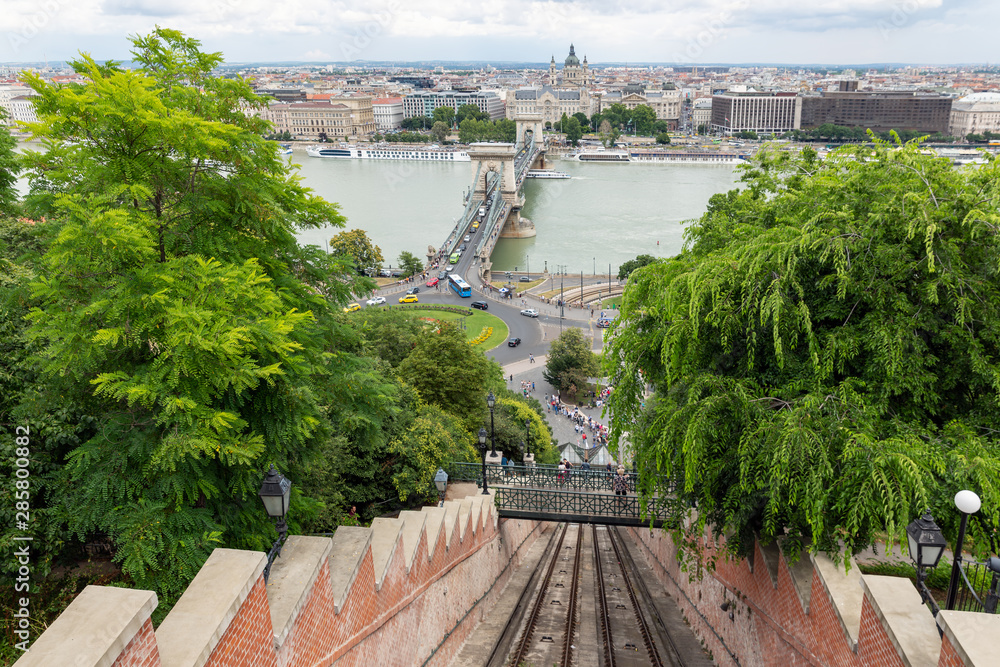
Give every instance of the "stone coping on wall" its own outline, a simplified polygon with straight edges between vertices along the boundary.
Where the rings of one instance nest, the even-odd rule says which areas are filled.
[[[938,615],[938,623],[953,648],[966,665],[989,667],[1000,664],[1000,648],[998,648],[998,637],[1000,637],[1000,615],[984,613],[941,610]]]
[[[861,582],[862,576],[857,563],[851,558],[846,573],[844,564],[835,563],[830,557],[822,553],[815,553],[810,556],[815,572],[819,577],[843,629],[851,650],[856,651],[860,628],[864,593]]]
[[[173,608],[155,632],[163,667],[199,667],[205,665],[262,573],[267,561],[266,553],[219,548],[214,550]]]
[[[918,592],[909,579],[898,577],[871,575],[863,575],[861,581],[865,594],[902,661],[910,667],[931,667],[938,664],[941,647],[941,642],[934,618],[922,601]]]
[[[91,585],[86,587],[30,647],[16,663],[17,667],[51,667],[57,665],[82,665],[97,667],[110,667],[150,618],[157,605],[157,597],[154,592]]]
[[[267,596],[276,647],[281,646],[290,632],[312,589],[323,565],[332,553],[333,541],[324,537],[290,536],[282,547],[282,553],[273,563],[267,583]]]

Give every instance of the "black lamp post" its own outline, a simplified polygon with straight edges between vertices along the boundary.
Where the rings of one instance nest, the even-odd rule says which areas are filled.
[[[439,468],[435,475],[434,480],[435,485],[439,493],[439,506],[443,506],[448,479],[447,473],[441,468]]]
[[[485,459],[486,455],[486,442],[487,434],[485,428],[481,427],[478,434],[479,445],[482,457],[483,494],[488,494],[487,475],[487,471]]]
[[[526,434],[526,438],[525,440],[526,446],[524,449],[525,455],[530,455],[530,419],[525,419]]]
[[[928,509],[923,516],[910,523],[906,529],[910,555],[916,565],[917,573],[917,588],[920,593],[922,601],[930,606],[932,613],[936,616],[939,610],[937,605],[926,586],[925,581],[927,574],[926,570],[936,567],[942,556],[946,543],[940,528],[936,524]]]
[[[273,544],[267,556],[267,563],[263,572],[265,583],[267,582],[271,566],[275,558],[280,556],[281,547],[287,535],[287,526],[285,519],[289,504],[291,481],[280,474],[272,464],[265,478],[262,483],[258,494],[262,501],[269,517],[276,522],[276,528],[279,534],[278,538]]]
[[[491,445],[491,449],[490,453],[491,457],[496,457],[495,444],[494,413],[494,408],[496,400],[492,390],[488,394],[486,401],[490,411],[491,419],[491,429],[490,433]]]
[[[954,553],[952,569],[945,608],[953,611],[957,595],[959,579],[961,575],[962,549],[967,528],[968,518],[971,514],[978,512],[981,506],[981,501],[978,495],[969,490],[962,490],[957,493],[954,500],[956,506],[962,514],[959,533]]]

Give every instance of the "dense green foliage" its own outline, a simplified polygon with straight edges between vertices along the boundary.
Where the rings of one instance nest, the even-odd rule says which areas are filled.
[[[265,550],[276,535],[256,496],[264,472],[272,462],[293,481],[291,532],[332,531],[355,506],[361,520],[435,498],[432,475],[446,461],[475,459],[473,432],[487,419],[484,395],[490,389],[541,419],[541,409],[505,390],[498,367],[443,327],[440,334],[405,312],[368,309],[353,318],[340,311],[348,299],[374,286],[354,269],[383,261],[360,229],[337,236],[332,255],[296,242],[297,231],[344,223],[336,206],[316,197],[293,176],[264,137],[272,128],[244,111],[264,103],[242,79],[215,79],[208,74],[222,59],[176,31],[159,29],[147,37],[133,37],[135,71],[83,57],[72,64],[87,83],[55,86],[32,76],[40,121],[30,128],[46,148],[13,163],[11,143],[0,140],[0,165],[24,164],[32,190],[21,206],[34,221],[0,215],[0,470],[12,478],[14,425],[31,428],[31,527],[35,537],[33,576],[44,578],[55,564],[74,565],[91,543],[108,547],[125,583],[158,591],[161,618],[215,546]],[[0,545],[9,550],[15,532],[13,486],[0,487]],[[432,383],[418,369],[437,354],[446,355],[448,374]],[[17,560],[0,565],[7,575]]]
[[[515,143],[516,139],[516,122],[510,119],[502,119],[495,121],[487,120],[478,120],[468,117],[459,124],[459,139],[461,143],[485,142],[489,141],[496,142]]]
[[[618,279],[622,280],[626,279],[637,269],[657,261],[656,257],[646,254],[640,254],[635,259],[629,260],[621,264],[618,273]]]
[[[450,126],[444,122],[440,121],[436,121],[431,129],[431,134],[437,142],[444,142],[450,133]]]
[[[1000,241],[998,237],[1000,186],[997,161],[974,169],[956,169],[946,160],[924,155],[917,144],[897,145],[879,142],[839,150],[821,162],[810,149],[799,155],[766,147],[743,173],[744,189],[712,197],[707,214],[688,230],[686,251],[671,260],[656,262],[632,273],[604,360],[613,380],[614,438],[628,430],[637,451],[645,495],[662,492],[653,510],[677,518],[695,504],[699,511],[687,534],[695,541],[707,523],[738,554],[750,553],[755,533],[766,543],[785,535],[787,548],[856,553],[886,533],[893,540],[927,506],[952,537],[958,520],[951,498],[961,487],[975,490],[984,504],[969,528],[977,551],[986,551],[1000,511],[1000,462],[996,426],[1000,412]],[[675,505],[657,484],[671,476],[682,481]],[[656,397],[644,400],[644,388],[652,384]]]
[[[488,114],[480,110],[479,107],[473,104],[464,104],[459,106],[455,119],[456,124],[459,124],[467,118],[470,118],[474,120],[485,121],[491,120]]]
[[[15,141],[11,136],[6,125],[0,123],[0,215],[11,215],[15,212],[17,196],[15,185],[20,169],[14,150]],[[6,112],[0,107],[0,121],[4,121]]]
[[[589,379],[597,375],[599,368],[597,355],[592,352],[589,342],[585,339],[581,330],[576,327],[570,327],[565,330],[551,344],[543,374],[546,381],[569,396],[575,396],[587,387]]]
[[[868,140],[869,130],[863,127],[847,127],[826,123],[818,127],[809,129],[793,130],[784,134],[783,138],[806,142],[825,141],[848,142],[864,142]],[[925,133],[914,130],[900,130],[895,132],[884,131],[875,134],[882,140],[892,140],[894,134],[904,141],[908,141],[923,137],[923,141],[938,142],[953,142],[955,138],[937,133],[927,137]],[[751,136],[741,136],[747,133],[740,133],[740,138],[757,139],[756,132]]]
[[[423,271],[423,263],[419,257],[408,251],[402,251],[398,257],[399,264],[403,271],[404,276],[414,275]]]
[[[356,266],[359,272],[376,272],[382,267],[384,260],[380,247],[372,242],[364,231],[359,228],[339,233],[330,239],[330,250],[333,255],[348,259]]]
[[[442,106],[434,109],[432,117],[436,124],[439,122],[444,124],[446,128],[450,128],[454,122],[456,114],[455,110],[450,107]]]

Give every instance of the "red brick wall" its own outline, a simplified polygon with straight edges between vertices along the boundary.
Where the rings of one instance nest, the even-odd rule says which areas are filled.
[[[804,611],[785,561],[779,562],[776,587],[758,544],[753,559],[757,565],[752,571],[747,560],[733,561],[720,556],[714,572],[704,572],[701,581],[681,571],[672,542],[663,532],[631,528],[630,533],[639,546],[637,552],[646,556],[665,589],[677,602],[687,620],[720,665],[761,666],[780,665],[784,667],[807,665],[842,667],[894,667],[903,663],[868,598],[864,599],[856,653],[835,611],[830,595],[817,574],[813,574],[808,614]],[[961,665],[960,661],[944,663],[945,653],[955,651],[948,645],[942,648],[942,665]],[[719,607],[725,599],[729,601],[733,619]]]
[[[263,575],[260,575],[251,591],[210,656],[206,667],[243,667],[251,665],[255,667],[277,667],[276,657],[273,644],[273,634]]]
[[[956,651],[947,634],[942,639],[942,646],[938,665],[941,667],[964,667],[965,664]]]
[[[329,561],[325,561],[322,565],[313,587],[308,594],[295,623],[280,647],[277,661],[279,665],[291,667],[303,667],[317,664],[320,658],[327,653],[333,645],[336,624],[329,621],[335,616],[334,603],[330,581]]]
[[[111,667],[159,667],[161,663],[151,620],[147,619],[138,632],[127,645]]]

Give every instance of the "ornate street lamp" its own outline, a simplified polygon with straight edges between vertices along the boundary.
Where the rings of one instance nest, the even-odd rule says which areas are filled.
[[[956,506],[962,514],[959,533],[954,553],[952,569],[945,608],[953,611],[957,595],[959,579],[961,575],[962,550],[969,516],[979,511],[981,504],[980,496],[969,490],[961,490],[955,496],[954,501]]]
[[[923,516],[910,523],[906,529],[910,556],[916,565],[917,573],[917,588],[920,593],[922,601],[930,606],[932,613],[936,616],[939,610],[937,605],[926,586],[927,570],[936,567],[946,546],[946,542],[940,528],[936,524],[928,509]]]
[[[530,455],[530,419],[525,419],[526,435],[525,443],[527,444],[527,447],[524,447],[524,443],[522,443],[522,447],[526,455]]]
[[[447,473],[441,468],[439,468],[435,475],[434,480],[435,485],[439,493],[439,506],[443,506],[448,479]]]
[[[496,399],[491,389],[486,400],[490,411],[491,419],[491,429],[490,433],[491,445],[491,449],[490,453],[491,457],[496,457],[495,444],[494,413],[494,408]]]
[[[488,494],[486,460],[486,443],[487,433],[484,427],[481,427],[478,433],[479,445],[482,457],[483,494]]]
[[[279,536],[272,546],[267,557],[267,563],[263,572],[265,584],[267,581],[272,563],[280,554],[282,545],[287,535],[287,525],[285,521],[289,505],[291,482],[276,470],[273,463],[262,483],[258,494],[264,504],[265,510],[270,518],[275,521]]]

